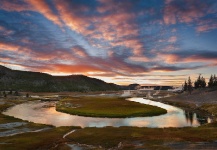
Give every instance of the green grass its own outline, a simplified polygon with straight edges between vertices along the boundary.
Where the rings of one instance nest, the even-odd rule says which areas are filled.
[[[123,98],[119,98],[101,97],[74,97],[70,98],[64,99],[57,103],[56,110],[59,111],[71,114],[84,116],[97,117],[104,117],[117,118],[132,117],[153,116],[164,114],[167,112],[166,110],[158,107],[142,104],[136,102],[128,101]]]

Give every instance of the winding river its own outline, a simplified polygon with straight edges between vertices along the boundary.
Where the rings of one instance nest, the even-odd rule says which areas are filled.
[[[179,108],[169,105],[141,98],[129,98],[127,100],[160,107],[166,109],[167,113],[163,115],[150,117],[145,117],[123,118],[105,118],[87,117],[65,114],[67,113],[57,112],[54,107],[46,107],[55,103],[53,102],[45,102],[37,101],[20,104],[10,108],[7,111],[3,112],[3,114],[11,116],[36,123],[40,123],[45,124],[57,126],[57,127],[62,126],[81,126],[82,128],[87,127],[100,127],[111,126],[115,127],[124,126],[149,127],[153,128],[174,127],[184,127],[189,126],[196,127],[201,125],[201,124],[209,122],[210,120],[206,118],[199,116],[194,113],[186,112]]]

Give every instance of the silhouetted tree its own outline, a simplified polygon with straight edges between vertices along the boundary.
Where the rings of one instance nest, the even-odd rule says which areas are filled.
[[[208,83],[208,87],[211,88],[216,87],[217,85],[217,79],[215,75],[216,74],[212,75],[211,75]]]
[[[28,92],[26,95],[26,98],[30,97],[29,96]]]
[[[200,74],[198,78],[194,83],[194,85],[195,89],[200,88],[205,88],[206,87],[206,83],[205,78],[203,78]]]
[[[192,83],[190,77],[188,79],[188,83],[187,87],[188,85],[188,90],[189,94],[191,94],[193,90]]]
[[[211,75],[208,83],[208,87],[211,88],[213,87],[214,83],[214,79],[213,75]]]
[[[201,87],[204,88],[206,87],[206,83],[205,78],[202,77],[201,80]]]
[[[217,85],[217,78],[215,74],[214,73],[213,81],[214,79],[213,84],[213,86],[216,87]]]
[[[195,80],[194,85],[195,89],[199,88],[198,82],[196,81]]]
[[[183,89],[185,91],[187,91],[188,87],[188,85],[186,81],[185,81]]]

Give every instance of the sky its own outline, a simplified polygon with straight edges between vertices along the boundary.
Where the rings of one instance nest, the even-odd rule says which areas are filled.
[[[100,79],[105,81],[122,85],[126,85],[134,83],[145,85],[167,85],[180,86],[190,75],[193,81],[201,74],[205,77],[207,82],[211,74],[217,74],[217,0],[0,0],[0,64],[13,69],[48,73],[52,75],[62,75],[81,74]]]

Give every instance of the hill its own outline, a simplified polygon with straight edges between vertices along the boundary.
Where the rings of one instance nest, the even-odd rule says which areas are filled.
[[[22,91],[43,92],[51,92],[72,91],[81,91],[79,92],[95,91],[117,90],[121,89],[120,88],[120,86],[115,84],[109,83],[107,83],[101,80],[94,78],[92,78],[82,75],[58,76],[53,76],[48,74],[36,72],[24,71],[12,70],[3,66],[0,65],[0,90],[15,90]]]

